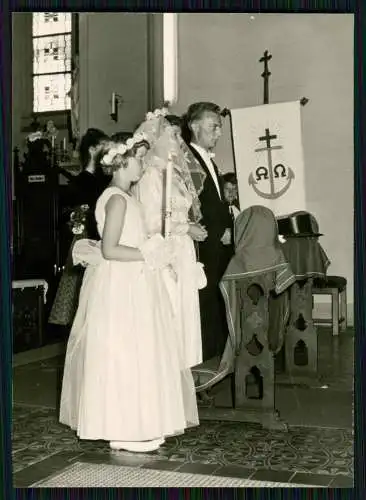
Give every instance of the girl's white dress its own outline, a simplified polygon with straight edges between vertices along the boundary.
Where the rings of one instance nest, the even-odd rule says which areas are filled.
[[[60,407],[60,422],[73,428],[81,439],[117,441],[144,441],[181,433],[189,426],[198,425],[198,416],[193,377],[184,370],[172,315],[171,304],[161,277],[161,271],[152,271],[145,262],[120,262],[101,258],[100,264],[87,267],[80,295],[79,306],[68,342]],[[114,186],[106,189],[97,202],[95,213],[99,231],[103,231],[106,201],[115,193],[125,197],[127,208],[120,244],[138,248],[147,237],[139,202]]]
[[[173,175],[172,192],[172,242],[176,258],[175,268],[177,279],[175,284],[171,283],[171,278],[167,272],[163,274],[174,308],[174,312],[180,334],[180,341],[185,368],[190,368],[202,362],[202,344],[200,314],[199,297],[197,282],[197,259],[193,239],[186,233],[189,217],[189,212],[192,202],[192,198],[183,180],[176,170]],[[143,176],[134,188],[136,196],[143,205],[145,222],[150,235],[162,233],[163,229],[164,182],[163,173],[166,164],[156,156],[152,165],[147,168]],[[185,228],[183,233],[178,229],[176,233],[174,227]]]

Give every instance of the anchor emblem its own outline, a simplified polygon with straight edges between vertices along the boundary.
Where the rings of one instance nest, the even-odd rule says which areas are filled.
[[[283,195],[289,188],[292,181],[295,177],[293,170],[289,167],[287,168],[282,163],[278,163],[273,168],[272,155],[272,150],[282,149],[282,146],[271,146],[271,140],[277,139],[277,135],[270,135],[269,129],[265,128],[265,136],[259,138],[260,141],[266,141],[266,147],[256,149],[255,152],[267,151],[268,167],[260,166],[255,170],[256,178],[252,173],[249,175],[248,182],[260,197],[268,199],[276,199]],[[270,193],[262,192],[256,185],[263,180],[269,180],[270,184]],[[278,191],[275,190],[275,186],[274,179],[278,179],[280,178],[287,178],[287,183]]]

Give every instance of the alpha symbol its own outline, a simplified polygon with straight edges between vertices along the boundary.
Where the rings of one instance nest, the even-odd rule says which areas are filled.
[[[294,173],[290,167],[286,168],[281,162],[273,166],[273,162],[272,151],[282,149],[282,146],[272,146],[270,141],[277,139],[277,135],[271,135],[269,129],[266,127],[264,136],[257,138],[261,141],[265,141],[266,147],[255,149],[255,152],[267,151],[267,159],[268,167],[260,166],[255,170],[256,178],[252,173],[249,175],[248,182],[253,188],[256,193],[260,196],[267,199],[276,199],[283,195],[288,189],[295,176]],[[258,182],[269,181],[270,185],[270,192],[268,193],[261,191],[257,186]],[[280,179],[283,178],[287,178],[287,183],[278,191],[275,190],[275,179]]]

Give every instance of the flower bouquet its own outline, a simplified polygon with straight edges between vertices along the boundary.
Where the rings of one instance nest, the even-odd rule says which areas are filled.
[[[82,282],[84,269],[78,261],[74,266],[73,257],[73,249],[77,241],[86,237],[87,233],[87,220],[89,209],[89,205],[85,204],[77,207],[71,212],[68,225],[71,230],[73,237],[62,275],[60,280],[55,298],[48,321],[50,323],[66,326],[72,324],[77,308],[79,294]]]
[[[83,204],[78,207],[73,211],[71,212],[70,216],[70,220],[68,224],[71,230],[74,235],[81,235],[85,232],[86,228],[86,223],[89,210],[89,205]]]

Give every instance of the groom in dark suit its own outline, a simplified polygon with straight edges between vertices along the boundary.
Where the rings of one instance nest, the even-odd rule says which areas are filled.
[[[228,334],[224,302],[219,287],[219,283],[233,254],[232,241],[232,219],[224,195],[222,181],[217,167],[213,160],[213,151],[222,133],[222,123],[220,107],[213,103],[207,102],[200,102],[191,105],[185,115],[187,134],[185,138],[192,153],[206,174],[203,189],[199,195],[201,206],[202,218],[200,222],[207,231],[207,238],[197,243],[198,251],[198,260],[204,264],[205,271],[207,278],[207,286],[200,291],[200,304],[203,356],[204,361],[223,353]]]

